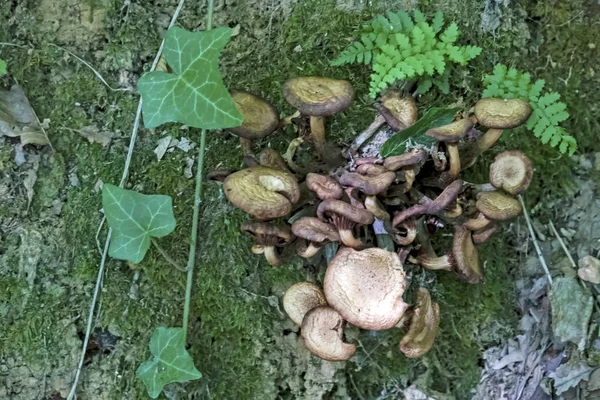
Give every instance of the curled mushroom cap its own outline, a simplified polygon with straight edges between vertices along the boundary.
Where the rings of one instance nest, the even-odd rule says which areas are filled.
[[[231,95],[235,105],[244,117],[242,124],[234,128],[229,128],[230,131],[238,136],[249,139],[256,139],[264,137],[275,131],[279,123],[279,113],[275,107],[262,98],[258,96],[248,92],[240,90],[232,90]]]
[[[513,128],[522,124],[527,121],[532,112],[532,108],[526,100],[518,99],[484,98],[478,101],[474,108],[475,116],[479,124],[490,128],[503,129]]]
[[[357,326],[364,329],[379,330],[387,329],[395,326],[402,317],[407,307],[402,298],[406,285],[405,274],[398,255],[381,248],[369,248],[361,251],[357,251],[350,248],[341,248],[329,265],[324,280],[324,290],[327,301],[344,319]]]
[[[495,191],[490,192],[482,192],[477,195],[477,200],[476,205],[477,209],[489,219],[496,221],[505,221],[516,217],[522,213],[522,207],[518,200],[508,195]]]
[[[414,205],[400,212],[393,218],[392,225],[397,226],[405,220],[411,217],[417,217],[424,214],[439,215],[443,215],[446,207],[450,206],[457,198],[463,189],[463,180],[455,180],[450,184],[433,200],[423,197],[421,204]]]
[[[369,176],[361,175],[357,173],[347,172],[342,175],[339,180],[341,185],[357,188],[367,195],[376,195],[386,190],[393,182],[396,176],[394,172],[389,171],[375,176]]]
[[[347,108],[351,103],[354,97],[354,90],[349,81],[320,77],[298,77],[287,80],[283,86],[284,96],[287,102],[293,106],[303,114],[311,116],[330,116]]]
[[[528,188],[533,176],[533,169],[532,164],[528,157],[520,151],[505,151],[496,156],[494,163],[491,164],[489,176],[490,182],[494,187],[502,189],[509,193],[514,195],[522,193]]]
[[[298,282],[290,287],[286,292],[283,298],[283,305],[284,309],[292,321],[298,326],[302,325],[302,322],[306,313],[316,307],[327,305],[324,294],[316,284],[309,282]]]
[[[418,111],[416,103],[412,96],[403,94],[401,90],[388,90],[381,98],[380,112],[383,116],[388,124],[393,130],[398,131],[406,128],[415,123],[418,117]]]
[[[416,149],[418,150],[413,150],[399,156],[393,156],[389,157],[384,160],[384,165],[387,169],[391,171],[395,171],[401,168],[412,166],[418,164],[422,162],[427,158],[427,154],[425,150],[421,149]]]
[[[278,266],[282,263],[275,247],[280,247],[289,244],[294,238],[294,236],[287,225],[279,224],[271,224],[263,222],[250,222],[244,224],[241,228],[243,232],[247,233],[254,236],[256,241],[256,247],[253,247],[253,251],[257,254],[263,254],[271,266]]]
[[[436,128],[432,128],[426,131],[426,135],[447,143],[454,143],[458,142],[461,138],[465,136],[473,126],[473,122],[469,119],[465,118],[443,126]]]
[[[343,342],[343,331],[344,321],[338,312],[331,307],[323,306],[311,309],[305,316],[302,322],[301,330],[301,334],[308,349],[317,356],[325,360],[332,361],[340,361],[349,360],[354,354],[356,350],[356,345]]]
[[[317,216],[321,219],[329,218],[333,224],[338,230],[341,241],[347,246],[355,248],[362,247],[362,243],[359,239],[355,238],[352,230],[356,224],[363,225],[368,225],[374,223],[374,215],[366,209],[362,209],[340,200],[332,200],[326,200],[320,203],[317,209]]]
[[[331,225],[320,220],[320,219],[313,217],[303,217],[292,223],[292,231],[294,235],[308,241],[309,243],[305,249],[299,250],[299,255],[305,258],[309,258],[316,255],[322,245],[328,242],[338,242],[341,240],[337,229]]]
[[[455,231],[452,254],[456,263],[456,272],[465,280],[470,283],[479,283],[483,277],[483,272],[478,253],[476,248],[473,243],[471,232],[467,229],[460,226],[456,226]]]
[[[430,350],[434,342],[440,320],[440,314],[439,305],[431,300],[430,292],[424,288],[419,288],[417,295],[417,304],[413,314],[408,332],[402,339],[400,343],[400,350],[409,358],[416,358],[421,356]]]
[[[389,171],[383,165],[370,163],[372,164],[363,164],[359,165],[356,169],[356,172],[360,174],[361,175],[372,176],[376,176]]]
[[[328,176],[314,173],[308,173],[306,177],[306,184],[309,189],[317,194],[317,195],[321,200],[334,199],[341,199],[343,196],[343,187],[332,178]]]
[[[300,189],[296,180],[291,174],[265,166],[258,166],[238,171],[226,177],[224,184],[224,192],[228,199],[240,209],[260,219],[270,219],[288,215],[291,211],[292,205],[298,201],[300,196]]]

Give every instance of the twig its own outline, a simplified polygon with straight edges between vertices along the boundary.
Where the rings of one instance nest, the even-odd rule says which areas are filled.
[[[345,152],[344,156],[356,153],[361,146],[367,141],[380,129],[382,125],[386,122],[384,117],[379,113],[371,124],[355,138],[349,148]]]
[[[571,264],[574,269],[577,269],[577,266],[568,249],[562,238],[556,229],[552,221],[549,221],[549,225],[555,236],[559,242],[564,252],[567,256]]]
[[[84,60],[68,50],[64,48],[53,43],[50,43],[50,45],[62,50],[70,55],[79,61],[91,70],[100,80],[104,85],[112,91],[120,92],[121,91],[132,91],[128,88],[114,88],[110,86],[99,72],[90,64]]]
[[[539,260],[545,272],[550,285],[552,285],[553,281],[547,265],[544,258],[540,248],[529,216],[528,211],[521,195],[519,193],[518,198],[522,206],[527,225]]]
[[[152,236],[151,241],[152,243],[164,259],[168,262],[174,267],[180,271],[185,272],[186,272],[186,269],[179,264],[159,245],[157,240],[153,237]]]
[[[27,46],[21,45],[16,44],[8,42],[0,42],[0,46],[16,47],[21,48],[28,48]]]
[[[93,317],[97,299],[102,280],[112,232],[112,228],[109,228],[105,243],[104,250],[99,268],[93,296],[89,311],[87,328],[82,348],[80,360],[72,387],[67,400],[73,400],[83,365],[86,352],[92,328]],[[142,99],[140,98],[136,115],[125,164],[121,180],[119,186],[123,188],[127,180],[132,157],[141,117],[142,107]],[[169,28],[173,26],[186,0],[180,0],[169,25]],[[156,68],[164,47],[164,38],[160,46],[151,68],[151,71]],[[102,223],[105,222],[103,217]]]

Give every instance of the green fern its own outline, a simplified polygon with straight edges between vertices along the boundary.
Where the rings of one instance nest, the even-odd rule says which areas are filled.
[[[546,81],[539,79],[532,83],[530,74],[520,72],[514,68],[508,68],[504,65],[499,64],[494,67],[493,74],[484,77],[483,82],[486,86],[482,97],[520,98],[529,101],[533,111],[526,124],[527,128],[544,143],[554,147],[558,146],[560,152],[573,155],[577,148],[577,142],[575,138],[567,133],[559,124],[569,118],[569,114],[566,110],[566,104],[560,101],[560,95],[555,92],[547,92],[542,94]]]
[[[429,23],[423,13],[418,10],[414,10],[412,17],[404,11],[388,12],[386,16],[380,15],[363,27],[359,35],[360,39],[344,50],[331,64],[335,66],[352,63],[361,63],[372,66],[373,73],[371,77],[370,92],[371,97],[375,98],[379,92],[397,81],[408,79],[419,79],[418,93],[424,93],[435,85],[444,93],[449,93],[449,74],[448,61],[463,65],[481,53],[481,48],[473,46],[458,46],[454,45],[460,34],[458,27],[454,22],[443,31],[444,21],[443,14],[438,11]]]

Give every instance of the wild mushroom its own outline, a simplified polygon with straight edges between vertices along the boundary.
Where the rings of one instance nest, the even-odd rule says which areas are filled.
[[[321,77],[298,77],[287,80],[283,86],[283,91],[286,101],[297,109],[302,115],[306,115],[310,117],[310,122],[311,136],[317,152],[322,159],[327,159],[324,117],[333,115],[349,107],[354,98],[354,90],[348,81],[334,79]]]
[[[470,130],[474,124],[470,119],[466,118],[441,127],[429,129],[425,134],[445,143],[448,151],[449,167],[448,175],[450,180],[456,179],[461,171],[460,159],[458,149],[458,143]]]
[[[372,213],[374,217],[382,221],[390,221],[391,218],[390,215],[379,201],[376,196],[372,195],[366,197],[364,203],[365,208]]]
[[[502,189],[511,194],[516,195],[522,193],[528,188],[533,176],[533,169],[532,164],[528,157],[520,151],[505,151],[496,156],[494,163],[491,164],[489,172],[490,182],[494,187]]]
[[[343,342],[343,333],[344,321],[341,316],[335,309],[325,306],[319,306],[309,311],[305,316],[302,322],[301,331],[301,335],[307,348],[316,356],[325,360],[332,361],[342,361],[349,360],[354,354],[356,350],[356,345]]]
[[[349,248],[341,248],[328,266],[323,284],[325,296],[328,302],[345,320],[363,329],[382,330],[395,326],[402,317],[407,307],[402,298],[406,285],[405,274],[398,255],[381,248],[370,248],[360,251]]]
[[[401,170],[404,175],[404,190],[405,192],[411,189],[415,179],[422,165],[427,159],[427,152],[422,149],[413,149],[399,156],[392,156],[385,159],[384,165],[388,170],[393,171]]]
[[[243,232],[250,234],[254,237],[258,246],[253,248],[253,253],[258,254],[263,253],[269,264],[275,267],[281,265],[281,261],[278,253],[275,247],[281,247],[287,245],[294,239],[294,236],[287,225],[274,225],[263,222],[250,222],[244,224],[241,228]]]
[[[416,238],[417,234],[417,224],[415,218],[408,218],[393,228],[393,232],[392,239],[398,244],[402,246],[407,246],[413,243]]]
[[[279,124],[279,113],[276,108],[269,103],[264,99],[258,96],[243,90],[231,90],[231,96],[236,106],[244,118],[241,126],[227,129],[232,133],[240,137],[240,145],[245,156],[252,154],[252,140],[266,137],[276,130]]]
[[[290,287],[286,292],[283,298],[283,307],[290,318],[296,325],[301,326],[306,313],[315,308],[321,306],[326,306],[327,304],[325,297],[321,289],[315,284],[311,282],[298,282]]]
[[[377,176],[382,174],[388,172],[387,167],[386,169],[383,165],[371,163],[366,163],[368,164],[363,164],[359,165],[356,169],[356,172],[361,175],[368,176]]]
[[[479,124],[489,128],[500,129],[508,129],[516,127],[526,122],[533,110],[527,101],[519,99],[485,98],[478,101],[474,108],[474,114],[476,119]]]
[[[368,176],[357,174],[359,173],[345,172],[339,179],[339,183],[344,186],[348,186],[359,189],[364,193],[368,195],[376,195],[386,190],[393,182],[396,176],[394,172],[389,171],[375,176]]]
[[[315,217],[302,217],[293,223],[291,229],[295,236],[307,240],[309,244],[307,248],[302,250],[299,255],[304,258],[309,258],[317,254],[321,247],[328,242],[340,242],[340,237],[338,231],[331,225],[326,223]]]
[[[463,223],[463,226],[468,229],[472,231],[475,231],[484,229],[488,227],[492,222],[491,220],[486,217],[483,213],[479,212],[475,218],[472,218]]]
[[[400,350],[407,358],[416,358],[422,356],[430,350],[434,342],[437,332],[440,320],[440,314],[439,305],[432,301],[429,291],[423,287],[418,289],[416,307],[411,318],[409,330],[401,340],[400,345]]]
[[[321,200],[336,199],[341,199],[343,196],[343,189],[341,185],[332,178],[328,176],[314,173],[308,173],[306,177],[306,184],[309,189],[317,194],[317,195]]]
[[[479,230],[476,231],[472,233],[472,239],[474,244],[481,244],[485,242],[495,233],[498,228],[498,225],[493,224],[495,225],[491,225],[486,228]]]
[[[424,214],[437,215],[443,212],[445,208],[451,205],[457,198],[463,189],[463,180],[455,180],[443,190],[437,198],[433,200],[423,201],[424,204],[417,204],[410,207],[397,214],[392,221],[392,225],[395,227],[405,220],[411,217],[417,217]]]
[[[276,151],[270,148],[266,148],[259,155],[259,163],[260,165],[280,170],[287,173],[291,173],[285,161],[281,155]]]
[[[331,199],[320,203],[317,209],[317,215],[321,220],[329,219],[333,225],[337,228],[341,240],[344,245],[354,248],[359,248],[363,245],[361,241],[354,236],[353,230],[356,225],[368,225],[374,223],[374,218],[373,214],[365,209],[361,209],[343,201]]]
[[[442,270],[455,271],[465,280],[470,283],[479,283],[483,277],[483,273],[477,250],[474,245],[472,240],[471,231],[461,226],[456,226],[455,229],[452,251],[440,257],[433,258],[426,254],[421,255],[417,257],[418,263],[425,268],[433,270]]]
[[[258,166],[239,171],[227,176],[224,182],[224,192],[228,199],[237,207],[259,219],[272,219],[287,215],[291,212],[293,204],[299,201],[300,189],[296,179],[290,174],[270,167]]]
[[[512,219],[520,215],[522,211],[522,207],[518,200],[510,196],[496,191],[491,192],[482,192],[477,195],[476,207],[487,218],[494,221],[504,221]]]

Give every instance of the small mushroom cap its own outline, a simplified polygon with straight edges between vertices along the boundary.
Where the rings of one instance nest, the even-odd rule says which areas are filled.
[[[332,178],[328,176],[314,173],[308,173],[306,177],[306,186],[312,191],[316,193],[318,197],[322,200],[333,199],[341,199],[343,196],[343,189],[341,185]]]
[[[418,164],[422,162],[427,158],[427,154],[425,150],[420,149],[418,150],[410,151],[404,154],[397,156],[393,156],[386,158],[384,162],[384,166],[391,171],[395,171],[401,168],[412,166]]]
[[[243,123],[238,127],[228,129],[238,136],[249,139],[256,139],[264,137],[270,134],[276,130],[279,124],[279,113],[275,107],[262,98],[258,96],[248,92],[240,90],[232,90],[231,95],[234,103],[244,118]]]
[[[361,175],[370,176],[376,176],[389,171],[388,170],[388,169],[382,165],[378,164],[361,164],[356,168],[356,172]]]
[[[290,213],[293,205],[300,199],[300,189],[296,180],[291,174],[265,166],[258,166],[249,168],[233,173],[226,178],[224,184],[224,192],[228,199],[237,207],[259,219],[271,219],[281,217]]]
[[[532,108],[526,100],[519,99],[484,98],[478,101],[474,108],[475,116],[479,124],[490,128],[503,129],[513,128],[525,123],[532,113]]]
[[[472,241],[471,231],[461,226],[455,226],[455,232],[452,253],[458,274],[465,280],[470,283],[479,283],[483,277],[483,272],[479,257],[478,252]]]
[[[436,128],[432,128],[426,131],[426,135],[434,138],[440,141],[447,143],[456,143],[468,133],[474,124],[469,118],[465,118],[454,122],[453,123]]]
[[[328,241],[335,242],[339,242],[340,238],[337,230],[331,225],[320,220],[320,219],[313,217],[303,217],[292,223],[292,231],[295,236],[320,244]]]
[[[323,285],[326,298],[331,307],[338,311],[343,318],[353,324],[363,329],[380,330],[387,329],[395,326],[402,317],[407,307],[402,298],[406,285],[405,273],[398,255],[381,248],[369,248],[361,251],[357,251],[350,248],[341,248],[333,259],[327,268]]]
[[[398,131],[406,128],[415,123],[418,117],[418,111],[416,103],[413,97],[409,95],[406,95],[399,90],[388,90],[381,98],[381,103],[380,112],[385,119],[387,123],[393,130]]]
[[[434,342],[440,322],[440,314],[439,305],[432,301],[428,290],[424,288],[419,288],[417,295],[417,304],[412,318],[410,324],[409,330],[400,343],[400,350],[409,358],[416,358],[421,356],[430,350]]]
[[[328,116],[333,115],[347,108],[352,102],[354,98],[354,90],[349,81],[320,77],[298,77],[287,80],[283,86],[283,91],[286,101],[293,106],[303,114],[311,116]]]
[[[242,225],[241,230],[256,237],[259,245],[269,245],[282,246],[291,242],[294,237],[291,230],[287,225],[279,224],[271,224],[263,222],[258,222],[249,222]]]
[[[494,187],[502,189],[509,193],[514,195],[522,193],[528,188],[533,176],[533,167],[531,162],[527,156],[520,151],[505,151],[496,156],[494,163],[491,164],[489,174],[490,182]]]
[[[482,192],[477,195],[476,208],[488,218],[495,221],[504,221],[512,219],[520,215],[522,211],[522,207],[518,200],[508,195],[495,191],[489,192]]]
[[[318,306],[326,306],[327,304],[325,297],[321,289],[316,284],[309,282],[298,282],[290,287],[286,292],[283,298],[283,305],[284,309],[292,321],[299,326],[301,326],[303,319],[307,312]]]
[[[397,175],[393,172],[389,171],[375,176],[369,176],[361,175],[357,173],[347,172],[342,175],[339,180],[340,184],[344,186],[348,186],[360,189],[364,193],[368,195],[376,195],[386,190],[393,182]]]
[[[328,215],[336,214],[352,222],[362,225],[368,225],[374,223],[374,217],[372,213],[365,209],[358,208],[344,201],[330,199],[332,200],[326,200],[320,203],[317,209],[317,214],[318,218],[323,219]]]
[[[301,330],[301,334],[308,349],[317,356],[325,360],[332,361],[342,361],[349,360],[354,354],[356,350],[356,345],[343,342],[343,331],[344,321],[338,312],[331,307],[321,306],[313,309],[306,314],[302,322]]]

